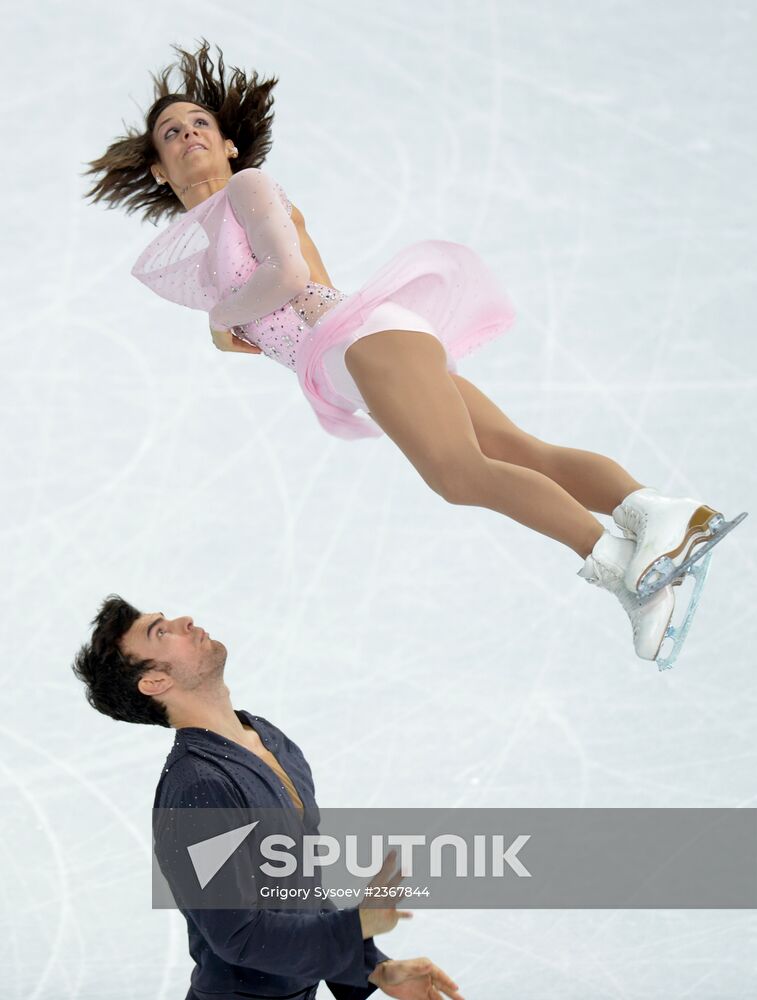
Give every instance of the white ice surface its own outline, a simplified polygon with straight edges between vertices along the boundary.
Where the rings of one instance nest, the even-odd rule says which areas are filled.
[[[102,597],[115,590],[144,610],[191,615],[230,649],[226,673],[235,704],[267,717],[291,734],[310,757],[322,806],[756,806],[757,680],[755,665],[756,256],[757,6],[753,1],[543,0],[225,3],[47,3],[19,4],[6,24],[2,115],[5,319],[1,364],[4,576],[0,963],[4,998],[183,1000],[191,966],[181,914],[150,910],[150,807],[171,732],[113,722],[89,709],[69,664]],[[429,490],[389,439],[343,442],[322,432],[290,372],[263,357],[218,354],[202,316],[160,300],[129,276],[129,267],[155,230],[137,219],[85,204],[82,171],[152,100],[148,73],[171,61],[171,41],[190,47],[201,34],[222,46],[227,62],[279,75],[270,170],[301,209],[336,286],[352,292],[394,252],[419,238],[445,238],[474,246],[510,290],[520,316],[513,331],[460,364],[461,370],[523,427],[542,438],[611,455],[644,482],[752,516],[718,553],[682,659],[668,675],[635,658],[620,605],[575,577],[580,562],[571,551],[487,510],[449,506]],[[757,916],[751,911],[422,911],[379,943],[394,956],[428,955],[458,979],[466,998],[737,1000],[755,992]]]

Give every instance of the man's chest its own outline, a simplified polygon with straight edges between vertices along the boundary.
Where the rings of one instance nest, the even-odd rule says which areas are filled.
[[[270,767],[276,770],[280,765],[276,757],[269,751],[265,747],[260,740],[256,743],[252,741],[245,741],[242,745],[266,764]]]

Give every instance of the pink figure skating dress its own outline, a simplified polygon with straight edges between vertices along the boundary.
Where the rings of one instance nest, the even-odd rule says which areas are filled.
[[[344,352],[355,339],[383,329],[411,329],[432,333],[445,345],[449,370],[456,371],[456,359],[508,330],[514,318],[512,306],[488,268],[472,250],[457,243],[435,240],[420,241],[399,251],[353,295],[310,281],[309,268],[301,253],[297,231],[291,219],[291,205],[282,188],[262,170],[248,167],[233,175],[225,187],[182,215],[144,249],[131,273],[162,297],[208,313],[213,328],[234,330],[237,335],[260,347],[264,353],[295,371],[301,387],[324,429],[343,438],[377,436],[383,432],[369,416],[355,411],[366,408],[344,364]]]

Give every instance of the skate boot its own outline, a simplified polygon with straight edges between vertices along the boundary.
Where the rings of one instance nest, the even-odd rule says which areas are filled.
[[[722,514],[694,499],[686,497],[674,498],[664,497],[654,488],[644,488],[631,493],[613,512],[613,518],[626,537],[634,539],[636,544],[635,551],[626,569],[624,578],[627,587],[644,599],[671,583],[680,583],[686,573],[701,559],[731,530],[747,516],[745,512],[731,522],[726,522]],[[704,581],[698,578],[697,597]]]
[[[671,586],[665,587],[644,603],[626,587],[624,579],[627,567],[634,553],[635,543],[631,540],[614,536],[605,530],[594,546],[578,575],[589,582],[609,591],[617,597],[631,621],[635,651],[640,658],[656,660],[663,641],[669,634],[668,630],[675,605],[674,595]]]

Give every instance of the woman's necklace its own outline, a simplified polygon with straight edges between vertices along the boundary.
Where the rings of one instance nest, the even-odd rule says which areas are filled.
[[[200,184],[208,183],[213,180],[228,180],[228,177],[212,177],[202,181],[187,185],[178,192],[178,197],[182,197],[185,192],[191,188]]]

